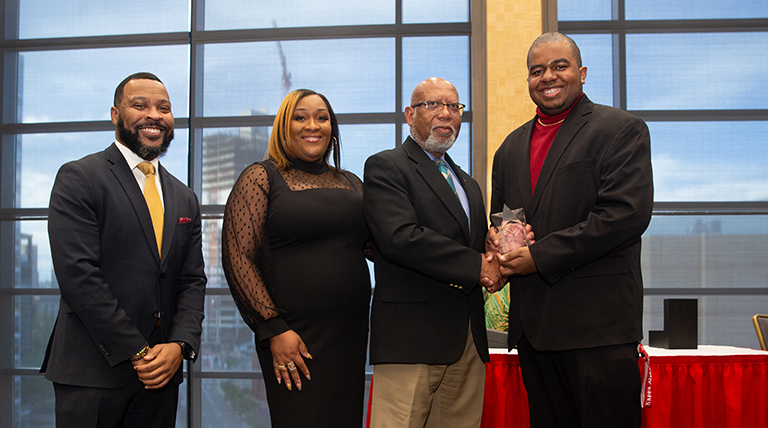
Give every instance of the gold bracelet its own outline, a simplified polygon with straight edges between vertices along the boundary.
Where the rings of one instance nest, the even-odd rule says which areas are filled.
[[[150,349],[148,345],[144,345],[146,346],[143,348],[130,359],[131,362],[135,362],[140,360],[147,355],[147,354],[149,350]]]

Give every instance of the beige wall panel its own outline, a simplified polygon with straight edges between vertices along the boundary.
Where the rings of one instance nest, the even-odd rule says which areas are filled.
[[[535,114],[535,107],[528,94],[527,84],[526,57],[528,48],[534,39],[542,33],[542,0],[486,0],[487,116],[487,197],[490,198],[490,177],[493,155],[506,136],[513,130],[530,119]]]

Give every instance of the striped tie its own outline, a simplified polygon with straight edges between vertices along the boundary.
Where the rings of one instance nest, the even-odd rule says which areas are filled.
[[[159,195],[156,185],[155,170],[154,166],[149,162],[145,161],[138,164],[137,168],[145,174],[144,196],[149,209],[159,252],[161,254],[163,227],[163,219],[164,217],[162,204]]]
[[[457,193],[456,190],[453,180],[449,173],[445,164],[443,160],[437,159],[436,158],[435,163],[437,165],[438,169],[446,180],[455,194]]]

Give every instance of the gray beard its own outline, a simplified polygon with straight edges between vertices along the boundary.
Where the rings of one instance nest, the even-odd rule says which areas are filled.
[[[446,141],[440,141],[431,131],[428,138],[424,142],[411,128],[411,136],[423,149],[430,153],[446,153],[453,145],[455,143],[456,135],[455,129],[452,128],[454,132]]]

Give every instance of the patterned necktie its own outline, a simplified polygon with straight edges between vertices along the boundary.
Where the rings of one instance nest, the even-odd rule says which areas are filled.
[[[163,228],[163,219],[164,217],[162,204],[159,195],[156,185],[155,170],[154,166],[149,162],[145,161],[138,164],[137,168],[145,174],[144,196],[150,213],[157,243],[158,250],[161,255],[161,251]]]
[[[456,190],[453,180],[449,173],[445,164],[444,161],[440,160],[441,159],[436,159],[435,162],[440,172],[446,180],[455,194],[457,193]]]

